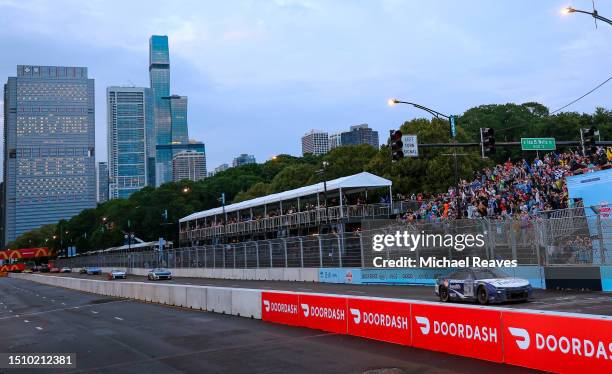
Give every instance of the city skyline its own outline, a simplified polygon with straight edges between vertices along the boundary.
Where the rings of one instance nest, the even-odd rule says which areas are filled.
[[[558,11],[566,2],[494,4],[474,0],[468,7],[450,2],[434,4],[412,4],[389,0],[380,2],[332,4],[314,1],[275,1],[254,8],[241,0],[228,5],[203,6],[197,3],[185,3],[165,17],[169,5],[159,4],[144,8],[126,3],[120,12],[108,13],[111,8],[93,4],[63,7],[61,18],[42,15],[60,13],[45,3],[29,6],[24,2],[4,1],[0,3],[0,17],[4,26],[0,46],[8,51],[0,68],[0,74],[8,78],[17,64],[87,66],[91,77],[97,80],[96,105],[104,109],[106,87],[114,85],[148,86],[147,39],[152,34],[169,35],[173,57],[173,90],[190,97],[189,119],[192,137],[208,143],[207,156],[209,166],[231,161],[232,155],[246,152],[263,161],[278,153],[300,154],[299,138],[312,127],[329,132],[357,123],[367,123],[382,135],[405,120],[424,115],[414,109],[388,110],[385,100],[393,96],[417,101],[447,113],[461,113],[472,106],[494,103],[538,101],[554,110],[581,95],[608,76],[605,62],[612,52],[605,48],[612,40],[610,33],[595,30],[592,22],[581,17],[561,17]],[[603,106],[612,89],[605,87],[567,109],[582,112],[593,112],[596,106]],[[96,135],[97,161],[107,160],[105,126],[98,125]],[[52,32],[67,17],[83,21],[70,24],[63,37],[58,40]],[[133,17],[135,13],[143,20],[124,27],[113,26]],[[330,20],[341,20],[344,13],[354,20],[337,26]],[[106,123],[104,110],[97,110],[96,123]],[[608,3],[597,4],[602,15],[612,10]],[[225,136],[229,127],[242,135],[237,139]],[[269,134],[286,141],[268,143]],[[584,1],[574,1],[576,7],[590,5]],[[238,58],[242,52],[250,57],[248,61]],[[231,11],[237,7],[244,9],[238,15]],[[289,26],[291,33],[279,33]],[[522,67],[532,63],[530,72]],[[515,11],[524,7],[528,12]]]

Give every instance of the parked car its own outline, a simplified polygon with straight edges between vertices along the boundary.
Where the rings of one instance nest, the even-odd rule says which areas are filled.
[[[109,280],[118,279],[126,279],[126,273],[127,272],[115,269],[114,269],[107,273],[107,275]]]
[[[62,267],[60,270],[60,273],[70,273],[72,272],[71,268],[66,267]]]
[[[60,273],[60,269],[56,267],[54,267],[50,269],[49,272],[52,273]]]
[[[168,279],[166,280],[172,279],[172,275],[170,271],[166,269],[158,268],[156,268],[149,271],[147,276],[149,280],[157,280]]]
[[[482,268],[465,268],[457,271],[446,277],[442,277],[437,280],[435,287],[435,294],[444,302],[455,300],[476,301],[481,304],[496,303],[500,303],[512,301],[526,301],[532,296],[532,287],[529,281],[525,279],[511,277],[497,270]]]
[[[100,275],[102,272],[101,268],[97,267],[88,267],[87,270],[86,274],[91,275]]]

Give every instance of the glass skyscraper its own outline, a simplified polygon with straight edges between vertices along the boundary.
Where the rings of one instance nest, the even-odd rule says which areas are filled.
[[[16,77],[9,77],[4,89],[4,193],[5,243],[12,241],[27,231],[68,218],[96,205],[94,79],[88,79],[86,67],[39,66],[18,65]]]
[[[149,142],[151,138],[153,123],[152,112],[149,108],[151,104],[150,88],[132,87],[107,87],[108,152],[109,162],[109,182],[110,198],[127,198],[134,192],[148,185]]]
[[[172,158],[176,153],[186,149],[189,142],[187,119],[187,96],[170,95],[170,73],[168,37],[164,36],[152,35],[149,42],[149,66],[151,93],[153,101],[155,143],[155,177],[157,186],[172,181]]]

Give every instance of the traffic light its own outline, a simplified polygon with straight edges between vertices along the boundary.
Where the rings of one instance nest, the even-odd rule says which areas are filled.
[[[390,139],[389,144],[391,151],[391,157],[392,161],[396,161],[400,160],[404,158],[402,136],[402,132],[399,130],[390,130]]]
[[[589,128],[585,128],[581,129],[582,133],[581,135],[583,148],[585,156],[589,156],[596,153],[595,137],[596,135],[597,129],[593,127]]]
[[[494,129],[490,128],[480,128],[481,137],[482,153],[482,157],[486,157],[489,155],[495,154],[495,146]]]

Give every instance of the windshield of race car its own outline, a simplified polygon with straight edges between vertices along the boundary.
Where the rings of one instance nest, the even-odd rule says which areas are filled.
[[[510,277],[506,274],[498,270],[488,269],[474,269],[473,272],[474,275],[476,280],[483,279],[502,278],[506,278]]]

